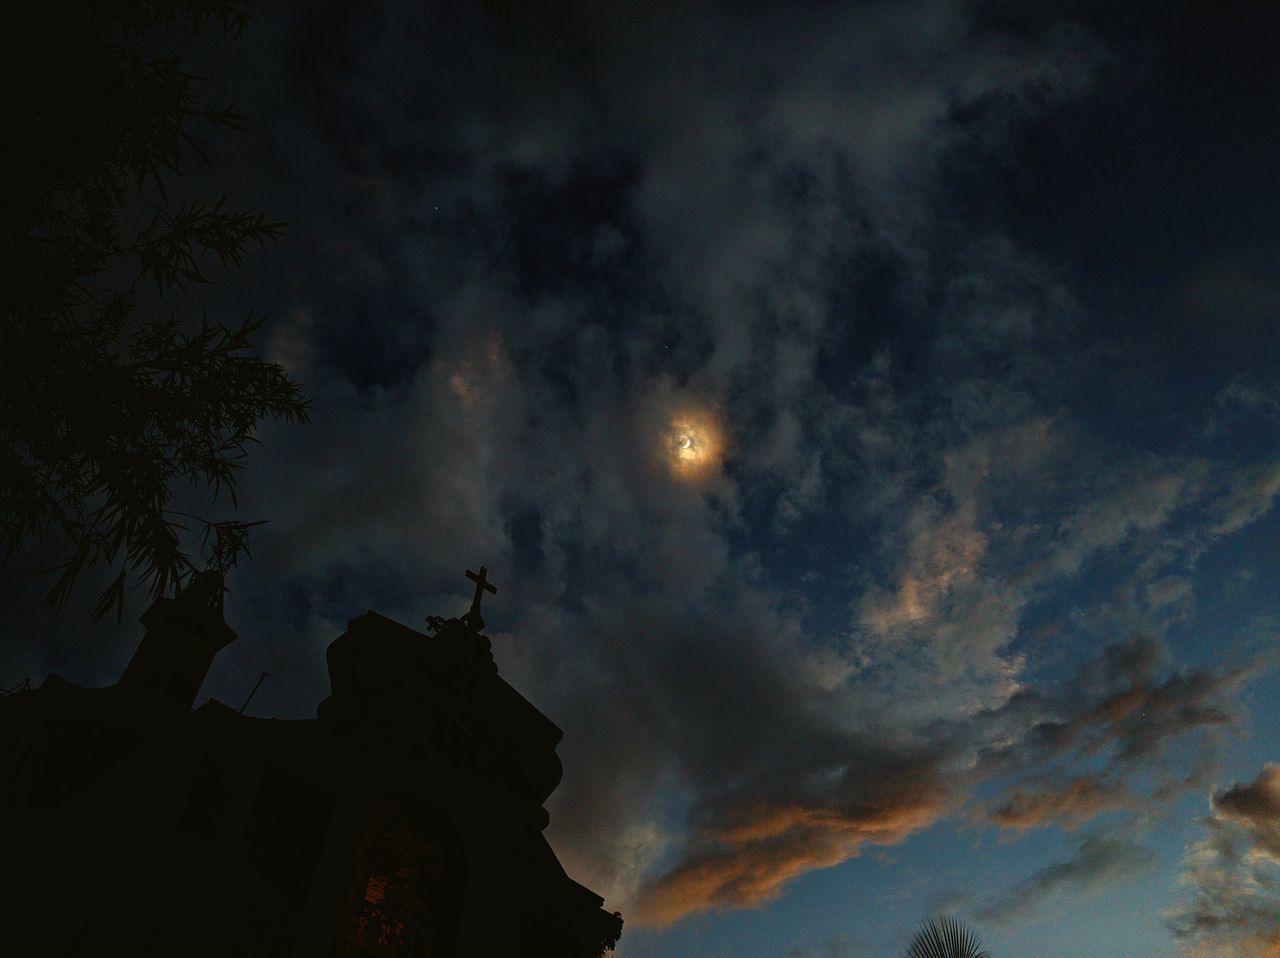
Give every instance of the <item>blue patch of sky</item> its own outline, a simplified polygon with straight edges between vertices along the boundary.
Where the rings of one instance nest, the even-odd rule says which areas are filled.
[[[1273,509],[1251,526],[1225,537],[1200,557],[1191,573],[1194,590],[1194,617],[1169,629],[1170,644],[1191,662],[1200,658],[1219,659],[1228,654],[1240,657],[1264,651],[1268,639],[1253,628],[1260,618],[1280,616],[1280,605],[1275,586],[1275,570],[1280,567],[1280,515]]]
[[[908,264],[886,250],[870,248],[858,252],[843,261],[830,263],[833,280],[826,306],[832,321],[818,354],[815,372],[819,381],[833,396],[848,397],[856,384],[856,375],[877,353],[885,352],[892,358],[895,369],[901,375],[910,376],[924,360],[931,339],[928,320],[916,301],[918,293]]]
[[[631,223],[629,200],[637,172],[621,160],[602,161],[594,165],[575,164],[561,180],[553,181],[541,171],[513,167],[502,172],[499,187],[502,209],[511,227],[508,252],[518,290],[533,302],[543,297],[562,295],[571,289],[593,289],[612,298],[631,299],[626,289],[637,284],[636,268],[640,263],[640,236]]]
[[[1068,8],[995,4],[984,15],[996,26],[1035,35],[1059,17],[1095,30],[1114,57],[1092,93],[1015,128],[1002,161],[956,165],[948,185],[949,207],[976,225],[1005,232],[1059,270],[1083,304],[1084,343],[1108,343],[1116,359],[1081,397],[1078,413],[1090,428],[1099,427],[1133,442],[1176,443],[1181,420],[1193,419],[1239,370],[1280,362],[1280,338],[1273,336],[1276,304],[1243,301],[1240,284],[1277,289],[1280,227],[1271,198],[1280,128],[1255,121],[1280,106],[1280,86],[1271,57],[1280,17],[1253,4],[1247,16],[1231,16],[1206,6],[1074,4]],[[1220,287],[1201,299],[1187,296],[1200,274]]]

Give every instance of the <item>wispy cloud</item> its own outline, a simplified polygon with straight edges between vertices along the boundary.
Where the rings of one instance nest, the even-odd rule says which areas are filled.
[[[1051,824],[1073,829],[1103,814],[1139,808],[1151,810],[1200,783],[1209,770],[1207,755],[1219,731],[1238,722],[1237,690],[1261,672],[1260,662],[1220,669],[1171,667],[1164,645],[1150,635],[1138,634],[1107,646],[1099,656],[1081,663],[1075,676],[1053,696],[1030,689],[988,715],[991,727],[1009,736],[1010,721],[1025,734],[1006,738],[999,749],[986,748],[981,753],[992,774],[1039,768],[1027,778],[1017,780],[984,810],[985,818],[1000,827],[1018,832]],[[1169,758],[1190,744],[1200,757],[1191,767],[1171,775]]]
[[[1060,893],[1068,892],[1074,895],[1089,895],[1107,885],[1134,877],[1146,870],[1154,863],[1155,855],[1150,849],[1117,830],[1088,836],[1078,845],[1071,857],[1048,865],[1015,885],[1003,895],[985,907],[980,914],[983,919],[994,923],[1007,924],[1025,917]]]
[[[1073,777],[1064,782],[1051,782],[1015,786],[1002,800],[1002,804],[988,811],[990,820],[1000,827],[1019,831],[1059,823],[1070,830],[1104,813],[1134,807],[1135,799],[1125,784],[1110,781],[1099,775],[1087,774]]]
[[[955,792],[942,777],[936,757],[897,752],[870,744],[849,742],[841,758],[848,762],[841,778],[803,802],[799,797],[734,807],[726,820],[704,830],[677,866],[646,885],[639,898],[639,921],[659,925],[668,924],[696,911],[712,908],[757,906],[778,896],[785,884],[804,872],[837,864],[861,852],[866,845],[896,845],[912,833],[937,821],[955,801]]]

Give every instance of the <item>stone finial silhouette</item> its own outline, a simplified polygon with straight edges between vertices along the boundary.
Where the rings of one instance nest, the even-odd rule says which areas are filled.
[[[177,596],[158,598],[140,619],[148,630],[118,684],[135,698],[158,707],[184,712],[191,708],[216,654],[237,638],[236,633],[226,625],[223,616],[224,579],[217,571],[197,572]]]

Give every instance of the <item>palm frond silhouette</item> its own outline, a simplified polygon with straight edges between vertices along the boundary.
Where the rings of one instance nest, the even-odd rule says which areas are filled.
[[[974,931],[955,918],[946,915],[925,920],[910,942],[905,958],[989,958],[988,953],[984,951],[980,940]]]

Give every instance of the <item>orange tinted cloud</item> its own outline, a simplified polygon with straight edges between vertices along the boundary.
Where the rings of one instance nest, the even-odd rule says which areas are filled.
[[[951,809],[951,797],[927,770],[888,784],[881,798],[840,807],[792,803],[755,806],[732,813],[725,824],[705,830],[701,847],[670,871],[642,889],[635,917],[642,925],[667,926],[691,914],[708,909],[754,907],[777,898],[788,882],[810,870],[835,866],[859,854],[865,845],[896,845],[916,831],[934,823]]]
[[[1280,764],[1267,762],[1256,780],[1245,784],[1236,784],[1224,791],[1215,794],[1212,803],[1213,810],[1220,818],[1244,829],[1251,839],[1255,849],[1280,862]]]
[[[1274,865],[1280,858],[1280,765],[1268,762],[1255,780],[1214,791],[1210,801],[1210,816],[1199,821],[1205,837],[1187,847],[1181,881],[1194,891],[1192,898],[1173,914],[1172,929],[1183,944],[1185,954],[1197,958],[1280,958],[1280,900],[1274,879]]]
[[[1102,813],[1132,807],[1133,799],[1127,788],[1120,784],[1110,783],[1096,775],[1082,775],[1063,784],[1036,790],[1013,788],[1004,804],[990,812],[990,819],[1002,827],[1022,831],[1035,827],[1057,823],[1071,829]]]

